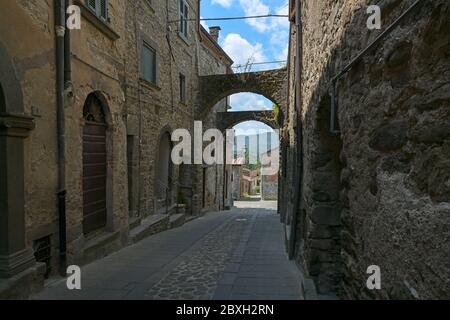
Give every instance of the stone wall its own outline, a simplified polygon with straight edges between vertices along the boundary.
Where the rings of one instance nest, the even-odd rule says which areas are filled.
[[[92,21],[87,13],[87,9],[82,9],[82,23],[81,30],[71,30],[72,78],[71,96],[67,96],[65,109],[66,125],[66,160],[67,198],[66,213],[67,217],[68,259],[69,263],[79,264],[88,262],[116,250],[128,242],[128,202],[127,165],[126,158],[127,154],[126,123],[124,116],[125,106],[125,99],[122,83],[125,66],[124,62],[126,43],[125,15],[126,9],[125,1],[113,0],[110,4],[109,16],[110,20],[109,27],[116,33],[119,38],[112,37],[101,29],[98,24]],[[90,94],[96,94],[103,102],[102,107],[106,114],[107,130],[107,173],[106,192],[107,222],[106,227],[92,234],[86,235],[83,230],[83,130],[85,123],[83,116],[83,107]]]
[[[167,21],[178,20],[178,1],[168,1],[168,8],[165,1],[155,1],[151,3],[143,1],[128,1],[127,10],[127,41],[128,45],[125,89],[126,93],[127,127],[129,140],[141,141],[135,144],[135,151],[130,150],[131,154],[140,154],[139,159],[131,169],[139,173],[139,177],[132,177],[129,185],[133,186],[131,209],[135,213],[131,220],[140,219],[155,213],[156,201],[154,196],[156,163],[158,155],[159,138],[162,132],[183,128],[189,130],[193,138],[194,119],[203,121],[204,130],[215,127],[213,112],[226,110],[226,99],[217,104],[206,119],[196,117],[195,111],[198,104],[198,77],[205,74],[226,73],[230,64],[221,53],[218,54],[206,46],[205,42],[210,41],[205,34],[199,33],[195,21],[189,22],[189,35],[187,40],[178,33],[178,23],[172,23],[170,30],[167,30]],[[187,212],[192,214],[224,208],[223,202],[224,170],[222,166],[214,166],[206,168],[207,181],[205,190],[207,194],[203,197],[203,166],[184,165],[182,170],[176,166],[172,167],[170,200],[173,204],[178,201],[187,202]],[[154,47],[157,52],[157,82],[153,84],[141,79],[140,53],[143,40]],[[186,101],[180,101],[180,92],[179,77],[180,73],[186,77]],[[197,1],[190,1],[190,18],[196,18]],[[207,200],[206,204],[202,203],[203,198]]]
[[[266,176],[262,176],[261,188],[261,192],[262,200],[277,200],[278,196],[278,175],[273,175],[269,176],[265,175]]]
[[[302,1],[303,41],[302,107],[304,152],[303,165],[302,209],[298,214],[298,243],[297,258],[316,281],[319,291],[323,293],[336,292],[346,298],[391,298],[424,299],[449,298],[450,269],[447,262],[450,249],[447,226],[450,222],[449,162],[450,150],[449,76],[450,56],[449,14],[450,8],[448,1],[426,1],[398,25],[342,77],[336,85],[340,134],[330,133],[331,98],[329,94],[332,77],[342,69],[383,30],[409,7],[414,1],[379,1],[382,11],[382,30],[368,30],[366,9],[370,1],[354,1]],[[381,267],[382,289],[371,291],[366,288],[367,269],[371,264]]]
[[[162,133],[181,128],[192,130],[198,103],[199,75],[226,73],[232,62],[216,44],[210,45],[214,50],[208,49],[202,40],[195,21],[190,23],[189,36],[186,40],[178,34],[177,24],[168,30],[166,21],[178,19],[178,1],[156,1],[109,1],[109,23],[99,21],[84,5],[84,1],[73,0],[82,8],[81,30],[71,30],[71,82],[65,93],[65,105],[67,260],[68,264],[83,264],[116,250],[130,242],[129,229],[139,225],[140,220],[155,212],[154,180],[159,141]],[[20,1],[6,0],[0,13],[0,54],[1,58],[0,97],[1,161],[23,178],[17,181],[14,192],[9,188],[1,195],[2,217],[9,223],[22,222],[15,227],[5,227],[0,240],[15,241],[6,252],[0,252],[3,261],[19,249],[24,261],[32,267],[32,278],[40,278],[43,268],[34,268],[33,249],[36,240],[46,237],[50,238],[52,274],[57,274],[59,261],[58,210],[58,159],[56,119],[56,82],[54,18],[53,1]],[[83,109],[89,95],[95,95],[102,104],[107,126],[106,142],[107,156],[106,200],[107,214],[106,227],[91,234],[83,233],[83,129],[85,125]],[[203,191],[197,184],[203,179],[192,165],[181,168],[174,166],[172,172],[172,190],[170,197],[173,204],[180,200],[180,190],[187,190],[184,197],[191,201],[189,213],[198,214],[202,209],[198,203]],[[230,205],[231,195],[226,195],[225,170],[224,166],[213,166],[208,169],[208,204],[205,211],[222,209]],[[150,41],[157,51],[157,84],[152,84],[141,79],[141,46],[143,39]],[[15,133],[18,144],[16,167],[10,166],[14,153],[3,151],[4,141],[11,141],[6,124],[21,125],[20,137]],[[226,111],[227,103],[223,99],[210,114],[204,128],[215,127],[215,111]],[[186,101],[180,101],[180,72],[186,76]],[[9,193],[19,202],[20,207],[11,216]],[[197,8],[198,1],[191,0],[190,7]],[[9,272],[0,263],[0,274]],[[190,18],[196,18],[197,12],[191,9]],[[17,88],[10,85],[10,78],[17,82]],[[14,118],[4,111],[16,111]]]

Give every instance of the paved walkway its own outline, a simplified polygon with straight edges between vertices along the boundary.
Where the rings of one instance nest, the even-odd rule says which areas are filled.
[[[293,263],[287,259],[284,248],[282,229],[276,210],[276,202],[238,202],[234,210],[210,214],[192,221],[179,228],[170,230],[153,236],[82,268],[82,290],[69,291],[63,279],[52,283],[32,299],[185,299],[189,300],[210,299],[226,300],[231,299],[301,299],[300,288],[300,273]]]

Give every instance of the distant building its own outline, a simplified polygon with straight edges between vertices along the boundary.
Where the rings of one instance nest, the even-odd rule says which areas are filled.
[[[278,173],[276,173],[272,175],[262,175],[261,180],[261,194],[262,200],[278,200]],[[263,168],[268,168],[272,165],[271,160],[272,162],[272,154],[280,152],[278,147],[261,154],[262,164]]]
[[[242,188],[241,187],[243,166],[245,162],[245,158],[243,157],[239,157],[234,159],[233,158],[232,167],[232,197],[235,201],[236,200],[240,199],[242,194],[241,192]]]
[[[257,194],[258,178],[258,170],[252,170],[245,168],[242,169],[241,191],[241,195],[244,196],[252,196]]]

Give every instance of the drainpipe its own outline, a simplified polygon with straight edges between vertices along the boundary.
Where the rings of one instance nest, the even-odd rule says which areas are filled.
[[[65,89],[68,90],[71,88],[72,82],[72,78],[71,57],[71,33],[69,28],[65,28],[64,43],[64,77]],[[70,0],[65,0],[65,14],[66,20],[68,17],[67,12],[68,8],[70,5]]]
[[[294,203],[290,241],[289,242],[289,258],[293,260],[295,253],[296,234],[297,224],[298,212],[301,207],[300,203],[301,201],[301,185],[303,181],[303,149],[302,142],[303,144],[302,119],[302,72],[303,68],[302,61],[303,60],[302,39],[301,8],[301,0],[297,0],[296,3],[295,21],[296,31],[296,50],[295,73],[295,99],[297,120],[296,129],[296,142],[297,146],[296,159],[295,186]]]
[[[65,177],[65,127],[64,104],[65,69],[65,0],[54,0],[55,13],[56,57],[56,91],[57,113],[57,134],[58,156],[58,204],[59,226],[59,263],[61,275],[66,275],[66,200]]]

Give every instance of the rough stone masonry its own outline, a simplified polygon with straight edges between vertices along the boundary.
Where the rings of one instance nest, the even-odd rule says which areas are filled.
[[[423,1],[341,77],[336,86],[337,117],[341,132],[331,132],[332,99],[330,93],[333,78],[396,19],[412,5],[414,1],[383,0],[377,2],[382,10],[382,30],[369,30],[366,26],[367,16],[366,9],[373,1],[360,0],[356,1],[301,1],[301,30],[293,26],[291,31],[290,72],[290,110],[295,109],[294,96],[294,73],[300,71],[303,135],[301,206],[296,214],[297,224],[296,257],[315,281],[320,293],[334,292],[344,298],[378,298],[433,299],[450,297],[450,75],[450,3],[446,1]],[[367,269],[372,264],[381,268],[382,290],[367,290]],[[302,32],[302,70],[294,69],[297,32]],[[296,123],[291,112],[289,129],[293,132]]]

